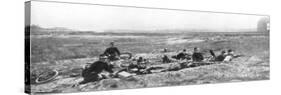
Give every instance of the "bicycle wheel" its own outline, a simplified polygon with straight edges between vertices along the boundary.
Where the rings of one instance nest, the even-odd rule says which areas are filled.
[[[131,59],[132,57],[132,53],[126,52],[125,53],[121,53],[120,55],[120,59]]]
[[[35,82],[38,84],[49,82],[56,78],[58,76],[59,72],[56,70],[50,70],[52,71],[48,71],[41,74],[36,78]]]

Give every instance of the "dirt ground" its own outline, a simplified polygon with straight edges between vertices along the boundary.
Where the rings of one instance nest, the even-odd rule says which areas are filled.
[[[236,82],[258,80],[268,80],[270,77],[269,50],[269,39],[268,35],[261,35],[251,34],[247,35],[243,34],[235,35],[208,35],[196,37],[194,36],[185,36],[177,37],[171,36],[151,37],[149,41],[145,41],[146,37],[139,37],[135,38],[131,37],[126,39],[118,36],[120,41],[117,47],[122,48],[121,51],[130,51],[136,56],[142,56],[150,60],[159,60],[163,54],[161,51],[165,46],[169,49],[168,56],[174,55],[184,48],[186,48],[188,52],[192,53],[192,47],[200,47],[205,56],[210,56],[207,51],[212,48],[217,55],[221,50],[232,49],[238,54],[245,55],[235,59],[231,62],[227,62],[190,68],[186,68],[175,71],[162,72],[142,75],[138,75],[125,79],[119,78],[105,79],[97,82],[93,82],[77,86],[73,86],[84,79],[80,76],[70,76],[73,74],[81,73],[81,69],[87,62],[93,62],[98,59],[95,57],[88,56],[81,58],[65,59],[49,61],[35,62],[33,64],[33,70],[37,70],[41,67],[55,69],[60,72],[59,76],[53,81],[42,84],[32,84],[31,86],[32,92],[41,93],[75,92],[80,91],[92,91],[109,90],[118,89],[139,88],[150,87],[171,86],[215,83]],[[173,66],[177,66],[177,63],[161,63],[152,61],[152,64],[148,64],[151,66],[156,65],[168,68]],[[104,42],[112,41],[112,39],[108,38]],[[74,43],[65,43],[68,44],[79,44],[79,42]],[[129,47],[133,44],[138,44],[133,47]],[[68,47],[75,47],[70,45],[65,45]],[[103,48],[107,45],[101,44]],[[88,44],[86,45],[93,46],[92,44]],[[151,41],[155,41],[152,44]],[[146,49],[143,45],[147,47]],[[83,44],[86,48],[85,44]]]

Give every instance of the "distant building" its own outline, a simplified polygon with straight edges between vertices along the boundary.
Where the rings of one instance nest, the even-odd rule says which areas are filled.
[[[269,32],[270,30],[270,22],[269,17],[265,17],[261,18],[258,22],[257,27],[257,31],[260,32]]]

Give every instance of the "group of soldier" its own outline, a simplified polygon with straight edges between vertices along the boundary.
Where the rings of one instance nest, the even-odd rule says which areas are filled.
[[[140,65],[142,64],[146,64],[144,63],[149,61],[145,59],[142,57],[137,58],[139,59],[135,59],[133,60],[137,62],[128,65],[127,68],[120,70],[116,72],[113,71],[114,65],[109,63],[112,61],[119,60],[120,58],[120,54],[121,54],[117,47],[114,46],[114,42],[111,42],[110,45],[111,46],[107,48],[103,54],[99,55],[99,60],[93,63],[87,63],[82,72],[83,81],[79,82],[79,84],[84,84],[90,82],[97,81],[104,78],[106,76],[102,76],[100,73],[104,71],[106,71],[110,74],[108,76],[114,77],[118,72],[129,70],[131,71],[140,72],[140,70],[144,70],[144,68],[147,72],[144,73],[151,73],[150,70],[155,68],[148,68],[144,65]],[[201,54],[199,47],[195,47],[192,54],[188,54],[186,51],[186,49],[183,49],[182,52],[178,53],[177,55],[171,56],[171,58],[170,59],[167,55],[163,55],[162,60],[163,63],[168,63],[172,62],[172,59],[177,60],[187,60],[193,62],[200,62],[204,61],[204,57],[202,52]],[[226,61],[230,61],[235,57],[234,53],[230,48],[227,52],[225,51],[221,51],[221,54],[217,56],[214,54],[213,50],[210,50],[212,57],[207,60],[210,61],[219,61],[221,62]],[[165,47],[164,52],[167,52],[167,50]]]
[[[217,56],[215,54],[213,50],[209,50],[209,51],[211,55],[211,56],[207,58],[209,59],[205,59],[205,56],[204,58],[203,53],[201,53],[199,48],[197,47],[195,47],[193,53],[191,54],[187,53],[185,48],[184,50],[183,48],[182,52],[178,53],[178,54],[171,57],[172,58],[178,60],[188,60],[194,62],[201,62],[205,60],[210,61],[224,62],[228,62],[232,60],[234,58],[238,56],[236,55],[234,55],[234,51],[230,49],[226,51],[227,50],[223,50],[220,52],[222,53]],[[165,54],[162,58],[163,63],[167,63],[171,62],[171,59],[166,55]]]

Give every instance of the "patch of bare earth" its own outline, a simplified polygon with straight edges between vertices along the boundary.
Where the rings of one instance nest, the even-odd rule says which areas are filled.
[[[98,82],[94,82],[81,85],[74,87],[72,86],[83,80],[83,78],[79,76],[74,77],[70,77],[66,74],[62,74],[53,81],[48,83],[35,85],[31,85],[33,92],[65,92],[88,91],[109,90],[114,89],[137,88],[149,87],[170,86],[182,85],[199,84],[217,83],[230,82],[242,81],[259,80],[264,80],[269,79],[269,62],[264,61],[260,57],[256,56],[247,56],[238,58],[228,63],[222,63],[210,65],[201,66],[192,68],[187,68],[176,71],[163,72],[143,75],[137,75],[130,78],[123,79],[119,78],[105,79]],[[178,66],[177,63],[172,63],[168,64],[160,64],[166,68]],[[77,63],[78,65],[80,61],[82,63],[86,62],[81,60]],[[70,74],[71,72],[67,73]]]
[[[155,73],[143,75],[137,75],[130,78],[123,79],[119,78],[105,79],[97,82],[93,82],[77,86],[72,85],[76,84],[84,79],[78,74],[81,72],[81,68],[88,62],[93,62],[97,59],[94,58],[76,59],[57,61],[38,64],[35,64],[34,67],[47,67],[58,70],[60,73],[58,77],[53,81],[48,83],[40,84],[35,84],[31,85],[32,92],[52,93],[57,92],[66,92],[89,91],[111,90],[114,89],[137,88],[149,87],[168,86],[199,84],[219,83],[230,82],[245,81],[258,80],[267,80],[270,78],[269,53],[268,49],[269,49],[268,43],[269,41],[268,37],[262,38],[258,38],[242,37],[237,38],[233,37],[231,40],[219,39],[209,39],[209,43],[207,40],[201,43],[198,43],[202,41],[196,41],[192,44],[188,44],[188,46],[197,46],[203,49],[218,49],[217,55],[221,50],[230,48],[237,51],[234,51],[239,54],[243,54],[246,55],[235,59],[231,62],[208,65],[190,68],[185,68],[180,70]],[[151,61],[151,65],[160,66],[166,68],[171,68],[179,66],[177,63],[170,63],[168,64],[159,62],[163,54],[157,53],[139,53],[134,56],[141,56],[147,58]],[[175,46],[181,44],[189,43],[187,39],[176,39],[175,38],[171,39],[165,40],[166,44],[171,44],[171,46]],[[176,54],[176,52],[170,52],[166,53],[169,57]],[[145,47],[140,49],[146,49]],[[78,76],[71,76],[76,75]]]

